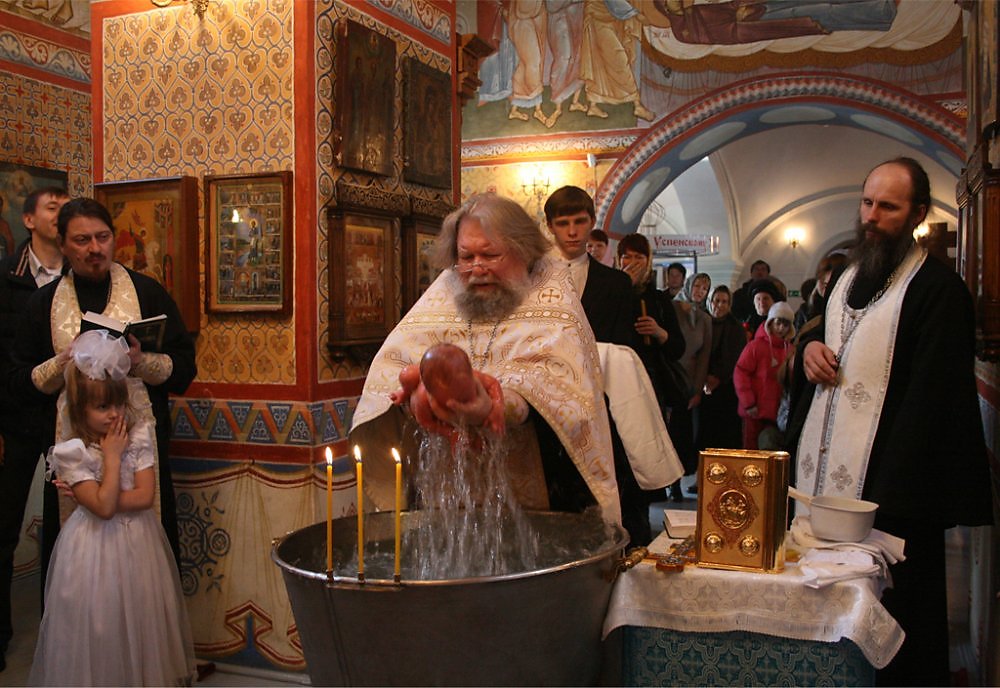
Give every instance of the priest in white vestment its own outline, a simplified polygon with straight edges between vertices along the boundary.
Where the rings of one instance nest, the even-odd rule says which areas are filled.
[[[977,525],[992,523],[990,477],[974,374],[974,318],[970,294],[954,270],[926,253],[913,239],[912,232],[926,217],[932,199],[927,173],[914,159],[900,158],[876,166],[865,180],[859,211],[858,240],[849,265],[829,286],[823,326],[813,330],[815,338],[800,341],[802,371],[816,389],[801,407],[809,406],[803,423],[798,412],[789,433],[798,436],[794,483],[807,493],[862,498],[879,503],[875,527],[905,539],[905,560],[891,567],[893,586],[882,600],[908,636],[895,660],[877,675],[879,685],[949,685],[944,530],[956,524]]]
[[[414,456],[414,421],[405,405],[396,405],[389,396],[401,388],[399,376],[406,366],[419,363],[426,350],[437,343],[450,343],[465,351],[476,371],[499,383],[503,401],[493,398],[480,383],[475,401],[451,407],[452,417],[442,419],[474,426],[487,424],[501,409],[515,489],[524,507],[578,512],[596,504],[607,522],[621,523],[607,414],[596,343],[570,279],[546,254],[551,245],[528,215],[516,202],[491,194],[474,196],[446,219],[435,246],[435,262],[445,270],[393,330],[373,360],[353,420],[350,443],[362,445],[365,455],[387,456],[390,446],[408,446]],[[365,466],[365,487],[377,509],[393,509],[393,469],[389,462],[371,462]]]

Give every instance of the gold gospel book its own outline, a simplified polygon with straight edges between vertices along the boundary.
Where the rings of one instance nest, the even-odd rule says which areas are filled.
[[[786,452],[757,450],[708,449],[700,452],[698,476],[698,504],[696,534],[697,564],[702,567],[763,572],[779,572],[783,570],[785,557],[784,538],[786,529],[789,456]]]

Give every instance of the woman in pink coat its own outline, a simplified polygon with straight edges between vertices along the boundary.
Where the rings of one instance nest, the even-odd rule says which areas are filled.
[[[780,301],[771,306],[767,319],[758,329],[752,341],[745,347],[736,364],[733,375],[733,379],[738,399],[738,412],[743,421],[743,448],[748,449],[758,449],[758,436],[765,428],[775,425],[783,391],[778,379],[778,369],[793,349],[791,340],[795,333],[793,323],[794,313],[788,302]]]

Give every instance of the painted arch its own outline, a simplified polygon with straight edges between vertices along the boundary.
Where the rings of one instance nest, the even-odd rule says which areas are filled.
[[[855,76],[822,73],[774,75],[734,83],[693,102],[661,120],[631,146],[609,171],[597,194],[598,226],[617,235],[636,231],[645,209],[673,180],[705,156],[731,142],[765,130],[800,124],[832,124],[857,128],[893,138],[935,160],[958,175],[961,169],[965,140],[964,122],[947,110],[883,82]]]

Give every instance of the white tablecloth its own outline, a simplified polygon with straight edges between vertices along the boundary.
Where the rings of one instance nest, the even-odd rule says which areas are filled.
[[[723,632],[740,630],[802,640],[833,642],[846,638],[854,642],[873,666],[880,669],[888,664],[903,643],[904,631],[879,602],[874,579],[857,579],[842,581],[821,589],[806,588],[796,565],[787,563],[784,573],[774,574],[709,569],[690,565],[678,574],[658,571],[653,562],[645,561],[618,576],[603,629],[604,635],[621,626],[655,627],[685,632]],[[651,553],[666,553],[673,542],[663,532],[649,547]]]

